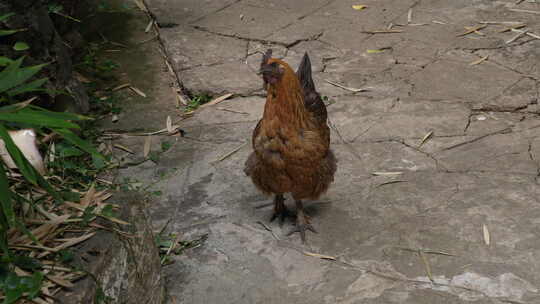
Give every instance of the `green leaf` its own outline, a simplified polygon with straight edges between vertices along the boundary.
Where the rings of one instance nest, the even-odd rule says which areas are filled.
[[[161,146],[162,152],[165,152],[169,150],[172,146],[172,144],[171,143],[167,141],[163,141],[162,143],[161,141]]]
[[[7,243],[7,235],[3,233],[0,233],[0,245],[1,249],[3,252],[2,259],[6,258],[10,256],[10,252]],[[0,262],[0,286],[2,283],[2,276],[3,274],[2,262]],[[7,227],[7,222],[6,224],[5,219],[2,219],[2,224],[1,222],[0,226],[5,227]]]
[[[1,16],[0,17],[0,22],[4,21],[5,20],[14,15],[16,14],[14,13],[7,13],[9,14],[5,14]]]
[[[104,206],[101,212],[102,215],[109,217],[115,217],[117,216],[113,209],[113,205],[112,204],[108,204]]]
[[[20,94],[39,90],[42,86],[44,83],[48,81],[48,78],[41,78],[17,87],[8,91],[8,95],[11,96],[15,96]]]
[[[2,255],[2,259],[0,262],[0,289],[3,290],[5,285],[5,281],[10,271],[8,262],[9,258],[9,257],[4,255],[3,257]]]
[[[160,153],[155,151],[153,151],[149,153],[148,157],[152,162],[157,163],[159,162],[160,158]]]
[[[62,11],[63,10],[63,6],[59,4],[55,3],[51,3],[53,4],[49,4],[48,9],[50,13],[58,13]]]
[[[73,251],[72,251],[68,249],[64,249],[59,251],[57,256],[60,262],[63,263],[68,263],[72,261],[73,260],[75,255],[74,255]]]
[[[34,274],[25,282],[26,287],[26,291],[29,292],[28,297],[30,299],[32,299],[36,297],[39,293],[40,292],[44,276],[42,272],[34,272]]]
[[[16,30],[0,30],[0,36],[4,36],[11,35],[20,31],[22,30],[18,29]]]
[[[0,113],[7,112],[14,112],[19,110],[23,108],[28,106],[30,104],[27,102],[20,102],[18,103],[4,106],[0,107]]]
[[[15,255],[13,258],[13,263],[20,268],[24,270],[29,270],[33,271],[34,270],[39,269],[42,267],[41,263],[37,259],[29,257],[30,256],[20,255]]]
[[[12,84],[9,81],[9,77],[15,73],[19,68],[24,58],[25,57],[21,57],[10,64],[3,70],[0,73],[0,87],[10,85]],[[0,93],[1,93],[8,89],[4,89],[4,90],[0,89]],[[17,85],[16,83],[14,86]]]
[[[4,304],[13,303],[23,296],[24,293],[28,293],[28,299],[32,299],[36,297],[39,293],[42,285],[44,275],[40,272],[36,272],[31,276],[19,276],[12,272],[8,274],[8,275],[4,283],[3,290],[5,294]]]
[[[82,220],[81,225],[86,226],[95,215],[94,212],[96,205],[88,205],[83,212],[81,219],[82,217]]]
[[[21,51],[28,50],[30,48],[28,44],[24,42],[21,41],[17,41],[13,47],[13,49],[16,51]]]
[[[56,153],[60,158],[64,158],[76,156],[80,156],[84,154],[84,152],[77,148],[72,146],[71,144],[68,144],[64,142],[60,142],[56,147]]]
[[[21,57],[6,67],[0,74],[0,93],[8,90],[12,88],[23,84],[27,80],[33,76],[41,70],[41,69],[48,64],[43,64],[21,68],[20,66],[22,63],[24,57]]]
[[[50,111],[37,106],[30,105],[28,108],[30,108],[34,110],[39,111],[46,114],[47,116],[65,120],[92,120],[92,118],[85,116],[73,113],[67,112],[61,112],[63,113]]]
[[[42,245],[32,233],[19,218],[16,218],[15,225],[16,223],[15,227],[29,237],[29,239],[36,243],[37,244],[42,246]],[[20,201],[24,200],[27,201],[24,197],[21,196],[16,193],[14,193],[16,198]],[[44,181],[42,177],[38,174],[38,182],[41,186],[42,185]],[[43,187],[49,191],[50,191],[50,185],[49,188],[45,187]],[[54,192],[50,194],[54,196]]]
[[[9,58],[4,56],[0,56],[0,66],[6,66],[12,63],[13,61],[13,60]]]
[[[5,298],[3,303],[5,304],[9,304],[13,303],[19,299],[22,295],[23,294],[23,290],[20,285],[20,277],[15,274],[16,273],[11,272],[9,274],[4,282],[4,288]]]
[[[92,155],[92,164],[94,168],[100,170],[106,167],[107,164],[105,158],[100,156]]]
[[[5,216],[9,226],[14,227],[15,225],[15,213],[13,208],[12,199],[12,193],[10,189],[9,190],[9,185],[6,172],[4,166],[3,162],[0,162],[0,202],[2,206],[3,214]]]
[[[15,112],[0,112],[0,120],[11,122],[15,122],[29,124],[46,127],[53,128],[79,128],[78,125],[68,121],[64,119],[63,115],[57,115],[60,114],[66,114],[64,113],[58,113],[50,111],[36,111],[31,107],[27,107]]]
[[[55,129],[56,132],[63,136],[66,140],[72,144],[98,158],[104,158],[95,148],[91,143],[87,141],[82,139],[71,131],[72,130],[64,129]]]
[[[79,202],[81,197],[81,196],[79,193],[70,191],[63,191],[62,190],[61,195],[65,200],[73,202]]]

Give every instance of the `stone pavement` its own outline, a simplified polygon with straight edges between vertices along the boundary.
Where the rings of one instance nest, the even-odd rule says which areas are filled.
[[[540,190],[538,183],[540,152],[540,40],[526,34],[508,43],[518,32],[500,30],[516,24],[483,24],[479,22],[523,22],[530,33],[540,34],[540,4],[534,1],[452,0],[368,0],[355,2],[342,0],[176,0],[145,0],[159,27],[164,48],[181,82],[192,94],[209,93],[215,96],[233,92],[236,98],[198,110],[193,117],[182,122],[186,134],[155,165],[147,163],[121,173],[148,181],[161,177],[153,188],[163,192],[149,211],[157,228],[170,221],[167,230],[181,233],[186,240],[208,234],[205,244],[176,257],[176,263],[165,268],[172,303],[408,303],[540,303]],[[281,229],[277,223],[268,223],[271,214],[270,199],[260,194],[241,170],[251,148],[247,143],[265,104],[262,82],[256,73],[262,52],[269,48],[296,68],[305,50],[312,58],[316,87],[326,99],[332,131],[332,146],[339,160],[335,183],[324,197],[307,205],[319,234],[308,233],[308,245],[302,245],[298,235],[285,236],[292,223],[288,222]],[[335,86],[329,81],[351,88],[369,88],[359,93]],[[335,260],[322,259],[304,252],[333,256]],[[352,4],[367,5],[364,10],[353,10]],[[163,109],[161,122],[172,112]]]

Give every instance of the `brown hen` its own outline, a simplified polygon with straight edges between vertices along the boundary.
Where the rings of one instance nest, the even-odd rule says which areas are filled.
[[[311,75],[311,63],[306,52],[296,74],[286,62],[272,57],[269,49],[263,57],[261,70],[267,95],[263,116],[254,130],[252,141],[253,151],[246,162],[244,171],[252,180],[256,187],[266,194],[274,194],[274,211],[271,221],[279,217],[282,224],[284,219],[289,213],[284,203],[284,193],[291,193],[295,201],[297,210],[296,228],[290,232],[300,231],[302,241],[305,242],[305,230],[316,232],[304,211],[302,199],[316,199],[327,190],[333,179],[336,168],[336,160],[330,148],[330,132],[327,122],[327,113],[325,105],[316,91]]]

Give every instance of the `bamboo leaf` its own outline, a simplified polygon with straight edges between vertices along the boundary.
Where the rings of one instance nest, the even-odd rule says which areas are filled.
[[[10,64],[3,70],[0,73],[0,84],[4,85],[4,82],[8,82],[9,81],[9,77],[19,68],[23,61],[24,57],[21,57]],[[5,90],[0,89],[0,93],[4,92]]]
[[[19,41],[14,44],[13,49],[16,51],[20,51],[27,50],[31,47],[26,43],[21,41]]]
[[[1,107],[0,108],[0,113],[5,112],[13,112],[21,109],[28,106],[28,105],[38,97],[35,96],[25,101],[17,103],[12,105],[8,105]]]
[[[29,239],[39,245],[42,245],[32,232],[28,230],[24,223],[18,218],[16,216],[15,221],[15,227],[20,231],[27,235]],[[15,195],[14,197],[20,200],[26,201],[29,202],[25,198],[21,196],[16,193],[12,193]],[[14,203],[17,200],[13,199]]]
[[[28,288],[28,298],[31,299],[35,298],[40,292],[44,276],[42,272],[34,272],[32,276],[30,278],[27,284]]]
[[[97,151],[93,145],[79,137],[71,131],[67,129],[55,129],[55,131],[64,137],[67,141],[85,151],[91,154],[96,157],[103,159],[103,155]]]
[[[355,10],[362,10],[368,7],[365,5],[352,5],[352,8]]]
[[[0,37],[3,36],[11,35],[20,31],[22,30],[19,29],[15,29],[17,30],[0,30]]]
[[[13,61],[13,60],[5,56],[0,56],[0,66],[6,66],[12,63]]]
[[[92,120],[92,118],[85,116],[73,113],[65,112],[55,112],[44,109],[40,107],[31,105],[27,108],[38,111],[45,115],[49,117],[53,117],[58,119],[67,120]]]
[[[80,128],[77,124],[71,122],[66,118],[73,118],[69,115],[64,115],[67,113],[58,113],[50,111],[35,111],[33,106],[29,106],[14,112],[0,112],[0,120],[11,122],[15,122],[29,124],[46,127],[53,128]]]
[[[12,199],[12,193],[9,187],[7,177],[7,173],[5,170],[3,162],[0,162],[0,201],[3,212],[9,226],[12,227],[15,225],[15,213],[13,208]],[[7,226],[6,229],[7,231]]]
[[[41,70],[41,69],[48,64],[43,64],[32,66],[20,68],[20,66],[24,57],[21,57],[15,61],[3,70],[0,74],[0,92],[3,92],[17,86],[22,84]]]
[[[309,256],[318,258],[322,259],[331,260],[335,260],[337,259],[333,256],[326,255],[315,253],[304,251],[303,254]]]
[[[0,22],[4,21],[5,20],[14,15],[16,14],[14,13],[9,13],[5,14],[1,16],[0,17]]]
[[[39,89],[48,79],[49,78],[41,78],[17,87],[8,91],[8,95],[11,96],[15,96],[24,93],[35,91]]]
[[[484,223],[483,225],[483,235],[485,244],[488,246],[490,245],[490,234],[488,228]]]

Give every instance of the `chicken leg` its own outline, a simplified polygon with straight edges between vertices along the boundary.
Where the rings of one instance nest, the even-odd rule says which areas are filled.
[[[286,217],[291,215],[291,214],[284,204],[285,199],[282,194],[276,194],[274,200],[274,212],[270,220],[270,222],[274,221],[275,219],[279,217],[280,222],[280,226],[282,226]]]
[[[299,232],[301,237],[302,243],[306,243],[306,238],[305,234],[306,230],[309,230],[315,233],[317,233],[317,232],[311,224],[310,221],[310,217],[305,214],[302,201],[300,200],[295,200],[297,211],[296,226],[287,234],[289,235],[293,234],[291,233]]]

